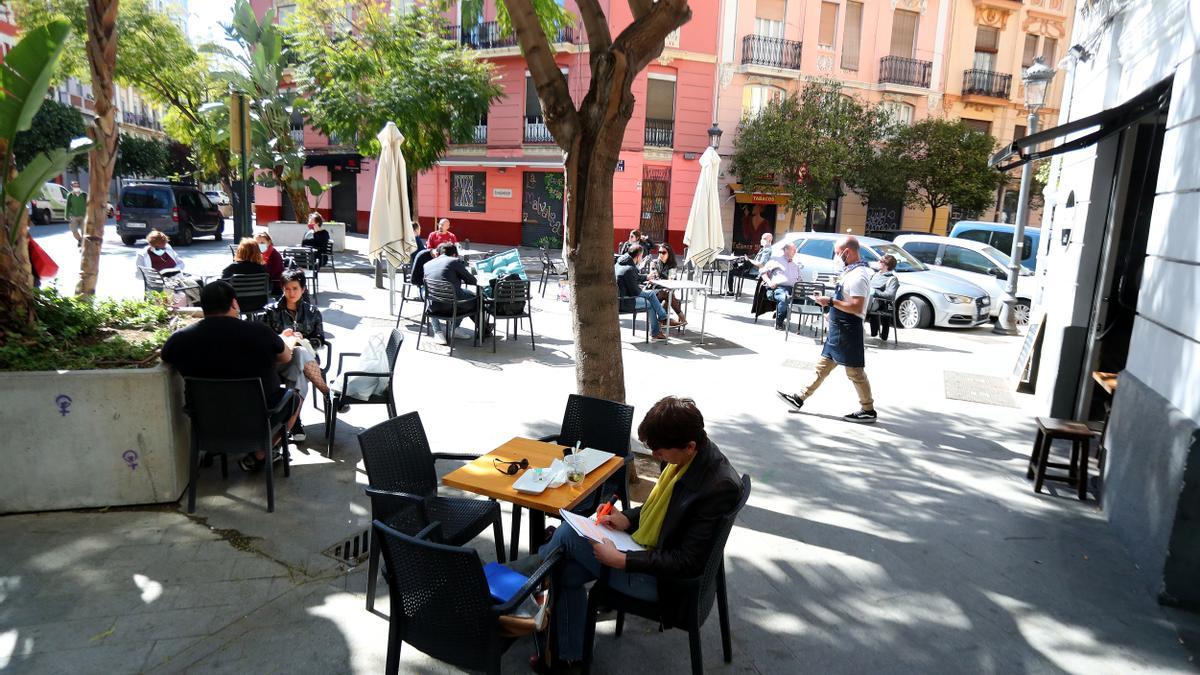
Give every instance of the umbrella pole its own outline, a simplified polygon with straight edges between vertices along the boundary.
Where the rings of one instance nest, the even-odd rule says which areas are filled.
[[[394,315],[395,313],[395,301],[394,297],[395,283],[395,268],[390,257],[385,255],[385,257],[388,272],[389,284],[388,290],[389,292],[389,316]]]

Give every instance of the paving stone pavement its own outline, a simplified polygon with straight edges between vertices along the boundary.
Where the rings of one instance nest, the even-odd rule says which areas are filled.
[[[640,415],[663,394],[687,394],[705,411],[710,436],[755,485],[726,550],[734,645],[733,663],[722,663],[716,618],[703,626],[705,669],[712,672],[1111,673],[1196,671],[1181,634],[1192,640],[1195,618],[1162,610],[1138,577],[1093,500],[1082,504],[1065,491],[1035,495],[1023,475],[1032,435],[1028,395],[1012,393],[1016,409],[945,398],[944,372],[1007,377],[1021,340],[986,331],[902,331],[899,348],[869,340],[867,362],[881,419],[875,426],[850,426],[839,417],[856,406],[849,382],[836,371],[799,414],[787,414],[774,389],[800,389],[820,349],[810,336],[784,338],[767,323],[750,321],[747,300],[711,299],[707,329],[724,341],[711,351],[682,338],[648,345],[621,326],[628,399]],[[266,514],[263,480],[234,470],[225,482],[215,467],[202,474],[196,515],[189,517],[174,506],[0,516],[0,673],[100,672],[381,672],[386,650],[386,589],[374,615],[364,610],[365,570],[346,568],[320,552],[369,526],[369,507],[355,433],[384,419],[383,406],[356,407],[339,419],[338,444],[325,457],[320,413],[307,405],[303,415],[310,438],[295,451],[291,478],[277,477],[277,513]],[[416,343],[413,303],[399,323],[406,337],[397,371],[397,408],[420,412],[435,452],[485,452],[513,436],[539,435],[556,429],[567,393],[575,389],[567,304],[535,299],[538,350],[529,350],[527,332],[516,342],[502,340],[496,353],[462,343],[452,358],[432,340]],[[687,672],[687,635],[631,618],[619,640],[609,619],[598,629],[596,672]],[[395,326],[385,296],[366,274],[346,274],[321,303],[339,351],[357,351],[370,333]],[[401,670],[413,673],[458,672],[406,646]],[[509,650],[503,671],[525,673],[528,640]],[[475,544],[486,561],[493,555],[489,532]]]

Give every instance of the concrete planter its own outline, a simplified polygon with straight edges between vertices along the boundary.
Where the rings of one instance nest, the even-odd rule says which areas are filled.
[[[182,409],[183,387],[182,379],[160,364],[152,369],[16,372],[0,372],[0,421],[3,468],[0,472],[0,513],[174,502],[182,495],[188,481],[189,422]]]
[[[275,246],[300,246],[307,231],[307,224],[293,221],[274,221],[267,224],[267,229]],[[322,228],[329,232],[331,241],[335,251],[339,252],[345,250],[346,229],[345,224],[330,221],[323,223]]]

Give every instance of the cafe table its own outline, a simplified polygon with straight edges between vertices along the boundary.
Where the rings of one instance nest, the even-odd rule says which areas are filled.
[[[523,493],[513,489],[513,483],[526,471],[550,467],[553,460],[563,458],[564,446],[516,436],[497,448],[464,465],[443,477],[442,481],[444,485],[513,504],[512,529],[510,536],[510,559],[517,558],[520,527],[520,508],[530,509],[530,527],[529,546],[531,555],[541,545],[545,526],[545,514],[557,515],[560,509],[570,510],[582,503],[624,464],[623,458],[615,456],[587,474],[580,486],[573,486],[568,482],[557,488],[548,487],[540,494]],[[515,462],[527,459],[530,467],[509,477],[494,464],[496,459]]]
[[[704,340],[707,308],[707,300],[711,290],[708,284],[684,279],[654,279],[649,282],[654,286],[668,291],[672,295],[679,291],[681,301],[686,308],[688,304],[689,292],[694,291],[703,295],[704,299],[701,320],[700,340],[699,344],[703,344]],[[684,326],[677,326],[678,332],[683,333]]]

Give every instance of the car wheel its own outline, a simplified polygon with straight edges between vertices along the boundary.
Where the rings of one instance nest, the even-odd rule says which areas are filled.
[[[223,226],[217,229],[213,234],[213,241],[221,241],[223,234]]]
[[[932,322],[932,313],[929,303],[922,297],[911,295],[903,298],[897,308],[899,326],[906,329],[927,328]]]
[[[30,218],[31,222],[36,225],[43,225],[48,224],[48,211],[38,209],[34,209],[31,211]]]
[[[1026,327],[1029,325],[1031,316],[1031,309],[1029,300],[1018,298],[1013,306],[1014,319],[1018,327]]]
[[[194,233],[190,225],[180,224],[178,234],[173,238],[175,245],[182,247],[190,246],[194,237]]]
[[[134,236],[125,235],[121,237],[122,242],[127,246],[133,246],[138,242],[138,237]]]

